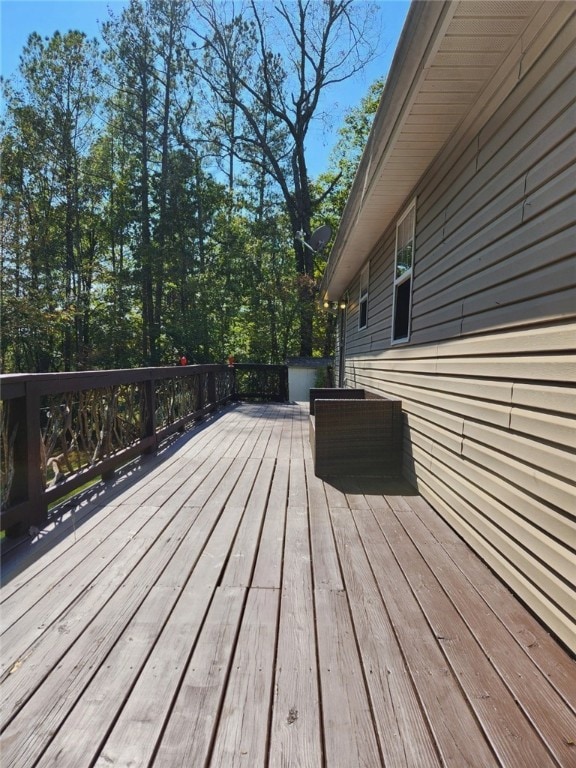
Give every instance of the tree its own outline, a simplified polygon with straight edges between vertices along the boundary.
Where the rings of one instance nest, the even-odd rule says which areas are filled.
[[[140,278],[142,344],[141,355],[144,362],[158,365],[163,353],[161,341],[165,293],[164,284],[167,265],[174,255],[171,249],[168,193],[170,186],[170,161],[174,148],[174,132],[172,128],[178,83],[185,61],[185,47],[182,37],[189,4],[184,0],[132,0],[117,20],[113,18],[103,26],[103,35],[109,47],[108,59],[115,74],[117,92],[111,106],[121,113],[116,119],[127,134],[137,162],[131,169],[135,175],[132,186],[136,193],[134,210],[137,214],[138,240],[134,245],[136,263]]]
[[[313,310],[321,261],[298,238],[338,214],[354,160],[341,161],[316,183],[309,180],[306,145],[311,123],[322,118],[327,90],[356,71],[371,54],[368,7],[345,0],[314,2],[279,0],[276,6],[248,0],[242,5],[210,0],[132,0],[120,15],[104,24],[105,67],[96,44],[75,31],[44,40],[33,34],[22,56],[22,87],[6,87],[5,117],[0,138],[3,162],[0,201],[2,260],[2,334],[0,346],[3,370],[67,370],[90,367],[122,367],[171,361],[176,348],[186,351],[198,362],[222,361],[230,352],[244,359],[277,362],[289,355],[326,349],[324,317]]]
[[[339,137],[329,159],[328,170],[320,176],[317,182],[321,189],[329,188],[331,192],[325,199],[325,203],[322,207],[322,213],[334,226],[341,219],[363,151],[366,145],[375,115],[385,83],[385,79],[379,78],[370,85],[366,94],[361,100],[359,105],[348,110],[344,117],[343,123],[338,132]]]
[[[338,132],[339,138],[330,156],[328,170],[317,179],[319,190],[330,189],[330,194],[324,198],[319,214],[322,219],[336,229],[342,217],[363,151],[366,145],[372,124],[385,83],[385,79],[378,79],[370,85],[367,93],[362,99],[359,105],[348,110]],[[321,326],[321,335],[325,340],[324,355],[329,356],[333,350],[336,322],[335,315],[330,312],[323,316],[324,322],[319,318],[315,318],[315,327]]]
[[[374,55],[375,47],[374,26],[371,22],[376,9],[373,5],[357,4],[352,0],[327,0],[323,3],[281,0],[272,6],[248,0],[236,14],[233,4],[212,0],[195,0],[194,7],[204,27],[192,30],[199,40],[206,54],[200,68],[200,75],[223,106],[235,109],[231,150],[241,160],[263,168],[275,181],[282,193],[292,235],[296,267],[300,277],[300,354],[312,355],[312,325],[314,294],[313,253],[301,243],[298,233],[302,231],[309,235],[312,219],[329,189],[314,197],[307,167],[306,140],[312,121],[318,117],[325,92],[331,87],[348,79],[363,68]],[[272,123],[275,129],[272,142],[269,130]],[[279,152],[278,137],[282,139]]]
[[[224,352],[216,340],[224,336],[225,314],[221,307],[226,303],[233,308],[235,304],[226,293],[226,276],[234,286],[238,281],[229,279],[231,271],[235,276],[236,262],[233,251],[227,246],[234,237],[228,222],[229,195],[225,185],[217,181],[204,170],[201,156],[180,149],[176,151],[171,159],[170,185],[168,192],[168,218],[172,222],[170,235],[173,257],[166,271],[166,309],[164,327],[174,346],[180,350],[185,350],[196,362],[206,362],[216,359],[223,359]]]
[[[135,209],[138,219],[138,232],[133,246],[140,279],[142,318],[141,356],[143,361],[153,362],[157,356],[154,320],[153,251],[151,209],[151,157],[153,137],[157,137],[158,125],[152,110],[153,99],[157,97],[158,86],[153,76],[154,60],[151,29],[148,9],[136,0],[132,0],[119,19],[106,22],[103,27],[103,36],[109,48],[108,59],[115,74],[118,92],[113,104],[122,110],[118,123],[127,134],[138,163],[133,169],[135,176],[131,184],[135,194]]]
[[[11,219],[15,230],[12,242],[20,244],[14,263],[20,285],[15,285],[14,301],[33,295],[45,312],[60,316],[63,335],[61,348],[63,365],[69,370],[82,363],[88,331],[93,259],[86,258],[87,234],[83,228],[82,208],[87,197],[85,160],[93,132],[93,119],[98,102],[97,91],[99,74],[98,47],[95,41],[88,41],[83,33],[72,31],[64,35],[57,33],[45,41],[36,34],[30,35],[21,59],[22,91],[7,88],[7,102],[13,146],[19,145],[11,178],[13,201],[21,212]],[[37,360],[37,365],[44,368],[44,362]],[[56,286],[63,286],[62,296]]]
[[[189,6],[187,0],[150,0],[150,21],[155,33],[153,40],[155,52],[155,65],[153,74],[158,86],[159,138],[158,136],[159,164],[160,168],[157,178],[155,194],[158,211],[155,238],[158,246],[155,262],[158,266],[155,277],[155,289],[152,339],[153,337],[155,352],[151,355],[153,364],[161,360],[156,347],[161,333],[164,296],[164,266],[170,263],[175,254],[171,244],[170,232],[176,219],[169,217],[169,201],[170,179],[172,173],[171,162],[173,155],[173,132],[172,127],[178,82],[186,60],[183,32],[186,24]]]
[[[91,367],[123,368],[141,364],[141,320],[138,316],[138,287],[134,282],[135,265],[130,233],[136,216],[133,196],[130,186],[135,163],[126,134],[115,124],[116,114],[110,116],[105,130],[93,145],[90,152],[91,176],[90,193],[92,202],[90,211],[86,210],[85,215],[92,223],[91,232],[95,263],[90,348],[88,363]]]

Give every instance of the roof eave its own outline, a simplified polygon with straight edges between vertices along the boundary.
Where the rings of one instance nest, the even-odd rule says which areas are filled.
[[[342,296],[405,205],[415,196],[419,183],[447,145],[452,145],[460,130],[465,131],[486,108],[495,109],[495,92],[500,99],[505,90],[498,86],[507,71],[513,71],[522,57],[526,42],[538,32],[552,5],[542,2],[496,0],[485,5],[447,0],[436,2],[417,0],[411,5],[375,119],[351,189],[320,288],[322,298],[333,301]]]
[[[417,76],[422,70],[431,46],[431,41],[450,5],[450,0],[442,2],[428,2],[424,0],[413,0],[408,13],[367,142],[358,167],[320,287],[321,295],[331,300],[338,299],[369,254],[364,254],[360,257],[346,248],[351,233],[359,220],[365,200],[368,196],[382,158],[393,145],[396,129]]]

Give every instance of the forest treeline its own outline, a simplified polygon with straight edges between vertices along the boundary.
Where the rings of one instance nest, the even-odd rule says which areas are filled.
[[[383,85],[378,80],[345,119],[327,172],[314,180],[309,174],[308,137],[313,121],[319,121],[338,85],[364,68],[377,49],[376,7],[351,0],[280,0],[275,4],[208,0],[132,0],[118,16],[110,13],[97,40],[73,30],[46,38],[31,34],[23,51],[18,76],[2,83],[4,100],[0,141],[1,156],[0,201],[2,263],[0,360],[3,372],[63,371],[169,364],[183,351],[193,362],[219,362],[232,353],[239,360],[277,362],[292,354],[331,354],[334,316],[318,309],[317,288],[326,254],[315,255],[300,238],[326,222],[336,229]]]

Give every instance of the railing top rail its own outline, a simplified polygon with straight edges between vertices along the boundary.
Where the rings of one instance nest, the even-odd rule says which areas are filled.
[[[77,389],[89,389],[108,386],[116,384],[136,383],[156,379],[186,377],[203,373],[228,370],[228,366],[224,364],[197,364],[199,365],[149,367],[143,368],[47,373],[5,374],[0,375],[0,399],[10,399],[23,396],[25,386],[32,384],[45,394],[70,391]]]
[[[149,376],[151,372],[172,376],[176,372],[184,373],[187,371],[193,371],[198,372],[203,370],[208,371],[218,368],[225,369],[229,365],[222,363],[214,363],[210,364],[191,364],[184,366],[174,365],[139,367],[123,369],[99,369],[80,371],[33,373],[20,373],[0,374],[0,381],[16,381],[32,379],[36,380],[47,379],[45,380],[71,378],[71,379],[105,374],[116,375],[124,375]]]

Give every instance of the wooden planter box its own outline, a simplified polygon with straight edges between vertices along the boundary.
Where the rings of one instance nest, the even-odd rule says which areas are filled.
[[[393,399],[366,399],[356,394],[353,399],[346,399],[340,393],[336,399],[313,398],[313,412],[310,416],[310,439],[316,475],[320,477],[334,475],[381,476],[400,476],[402,463],[402,418],[401,401]]]

